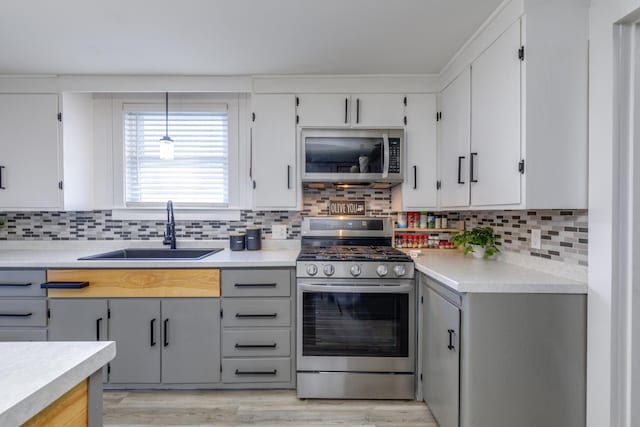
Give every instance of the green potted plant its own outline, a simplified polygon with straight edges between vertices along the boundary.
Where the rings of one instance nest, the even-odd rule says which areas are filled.
[[[495,246],[495,239],[494,232],[492,227],[476,227],[471,230],[463,232],[452,237],[452,240],[457,247],[463,245],[465,254],[472,252],[475,257],[480,258],[488,258],[501,251]]]

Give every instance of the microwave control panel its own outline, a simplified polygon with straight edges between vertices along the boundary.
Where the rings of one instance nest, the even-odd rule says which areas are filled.
[[[400,160],[401,156],[400,149],[400,140],[396,138],[389,138],[389,157],[390,155],[389,164],[389,173],[400,173]]]

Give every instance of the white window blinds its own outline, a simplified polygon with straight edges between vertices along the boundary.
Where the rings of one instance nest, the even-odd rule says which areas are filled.
[[[180,111],[169,111],[169,136],[174,140],[174,160],[160,160],[159,140],[165,133],[165,114],[161,105],[155,106],[125,106],[124,119],[126,202],[128,206],[156,205],[170,200],[185,205],[227,206],[229,189],[228,181],[229,147],[228,138],[228,113],[225,105],[216,108],[187,108],[182,106]]]

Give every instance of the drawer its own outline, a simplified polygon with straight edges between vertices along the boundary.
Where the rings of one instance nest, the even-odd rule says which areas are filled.
[[[291,358],[281,358],[261,359],[257,358],[255,359],[223,359],[222,366],[222,381],[225,383],[253,383],[290,382],[291,378]]]
[[[46,300],[42,299],[4,299],[0,301],[0,326],[46,326],[47,322],[46,315]]]
[[[40,288],[40,285],[46,281],[46,275],[44,270],[0,270],[0,297],[46,297],[46,290]]]
[[[290,337],[291,331],[288,329],[261,329],[259,330],[227,330],[223,331],[222,344],[223,357],[227,357],[282,356],[290,356]]]
[[[35,328],[31,329],[15,328],[5,328],[0,330],[0,342],[15,341],[47,341],[47,330],[44,328]]]
[[[249,297],[272,296],[289,296],[291,291],[291,274],[290,270],[284,269],[268,270],[270,269],[252,269],[248,270],[222,270],[222,295],[228,297]]]
[[[259,299],[243,298],[241,299],[223,299],[222,303],[223,313],[223,326],[245,326],[249,327],[262,326],[290,326],[291,321],[290,298]]]

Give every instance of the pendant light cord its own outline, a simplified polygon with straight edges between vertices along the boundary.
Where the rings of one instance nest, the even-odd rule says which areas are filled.
[[[168,92],[166,92],[165,95],[165,136],[169,137],[168,136]]]

